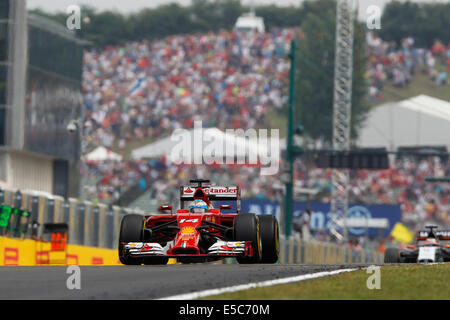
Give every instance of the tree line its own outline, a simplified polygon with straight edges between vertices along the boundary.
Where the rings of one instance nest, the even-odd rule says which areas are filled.
[[[377,32],[383,40],[399,42],[402,38],[410,36],[414,38],[415,44],[420,47],[431,47],[435,40],[439,40],[446,44],[450,43],[450,2],[436,2],[420,3],[407,1],[407,2],[392,1],[384,9],[381,19],[381,29]]]
[[[222,29],[231,30],[239,16],[250,11],[250,7],[241,4],[240,0],[193,0],[189,6],[182,6],[176,3],[169,3],[153,8],[147,8],[131,14],[125,14],[115,11],[97,11],[94,7],[86,6],[81,7],[82,15],[81,30],[77,30],[77,35],[85,40],[91,41],[95,46],[118,45],[131,41],[152,40],[175,34],[191,34],[209,32],[216,32]],[[274,4],[255,7],[255,14],[264,18],[264,22],[267,30],[277,27],[290,27],[298,25],[304,15],[304,9],[295,6],[285,7],[279,7]],[[31,13],[43,16],[65,25],[68,15],[64,12],[52,14],[38,9],[29,11]]]
[[[115,11],[99,11],[89,6],[82,6],[82,28],[77,32],[81,38],[91,41],[95,46],[116,45],[130,41],[147,39],[151,40],[175,34],[189,34],[232,29],[237,18],[244,13],[250,11],[250,7],[242,4],[240,0],[193,0],[189,6],[182,6],[176,3],[171,3],[129,14],[125,14]],[[405,37],[410,36],[414,37],[418,45],[430,46],[436,38],[446,43],[450,43],[450,3],[421,3],[393,1],[386,5],[381,18],[381,28],[378,32],[383,39],[398,41]],[[277,27],[298,27],[310,12],[321,6],[325,11],[329,4],[322,3],[318,4],[313,0],[306,0],[299,6],[293,6],[259,5],[254,8],[257,16],[263,17],[267,30]],[[58,21],[64,25],[68,15],[64,12],[51,14],[38,9],[30,12]],[[328,2],[334,5],[334,0]]]
[[[305,0],[300,6],[280,7],[273,5],[256,6],[255,14],[264,18],[266,30],[270,30],[274,27],[298,27],[300,37],[298,39],[295,121],[305,127],[305,134],[314,141],[322,141],[330,145],[332,136],[334,59],[335,43],[335,27],[336,5],[335,0]],[[232,30],[237,18],[251,9],[241,4],[240,0],[193,0],[190,6],[182,6],[172,3],[126,15],[111,11],[98,12],[91,7],[82,7],[82,27],[77,34],[82,38],[92,42],[94,46],[119,45],[130,41],[151,40],[175,34],[190,34],[210,32],[216,32],[222,29]],[[450,43],[449,19],[450,15],[450,3],[417,4],[417,3],[394,1],[386,5],[381,18],[381,29],[377,31],[382,39],[399,42],[404,37],[413,36],[418,46],[431,46],[435,39]],[[365,24],[355,20],[355,26],[351,128],[351,138],[355,141],[371,107],[367,99],[368,83],[364,76],[367,70],[368,59],[365,44]],[[42,15],[65,24],[67,17],[66,13],[50,14],[35,9],[33,13]]]

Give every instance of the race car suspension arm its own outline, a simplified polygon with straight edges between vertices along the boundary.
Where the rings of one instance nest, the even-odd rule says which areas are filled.
[[[203,225],[196,228],[198,230],[202,232],[203,233],[218,237],[222,239],[225,239],[227,236],[228,234],[228,237],[232,238],[232,236],[233,228],[228,227],[211,222],[207,221],[203,221]],[[203,229],[211,228],[212,227],[219,230],[223,232],[224,236],[218,236],[209,232]]]
[[[206,230],[205,229],[205,228],[209,228],[209,226],[205,226],[201,227],[197,227],[197,231],[198,229],[202,235],[207,235],[214,238],[218,238],[222,240],[225,240],[225,237],[220,235],[214,234]]]
[[[171,221],[155,226],[151,228],[145,228],[154,231],[152,232],[159,231],[162,229],[169,229],[167,228],[174,229],[179,229],[181,228],[173,224],[177,224],[177,220],[172,220],[174,221]]]

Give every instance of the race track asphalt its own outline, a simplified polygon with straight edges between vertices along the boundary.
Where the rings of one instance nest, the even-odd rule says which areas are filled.
[[[156,299],[186,293],[241,284],[275,279],[338,269],[363,267],[365,265],[298,265],[292,264],[282,265],[278,264],[272,265],[204,264],[193,264],[181,265],[154,266],[81,266],[81,289],[68,290],[66,283],[71,274],[66,273],[67,266],[17,267],[0,267],[0,299],[40,299],[63,300],[82,299]]]

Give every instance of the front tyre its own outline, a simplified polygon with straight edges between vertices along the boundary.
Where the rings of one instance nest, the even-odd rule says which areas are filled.
[[[257,216],[253,214],[240,214],[235,217],[234,222],[234,241],[251,241],[252,245],[253,257],[248,257],[242,256],[236,257],[237,262],[241,264],[247,264],[256,263],[260,262],[261,258],[261,244],[260,231],[259,220]]]
[[[123,256],[123,247],[122,243],[135,242],[142,242],[142,238],[144,222],[144,217],[141,215],[133,214],[129,214],[124,216],[121,222],[119,236],[119,244],[118,249],[119,259],[122,264],[129,265],[139,265],[143,263],[142,258],[131,258]]]
[[[274,216],[270,215],[264,215],[260,216],[259,215],[260,233],[261,238],[262,254],[261,263],[276,263],[279,258],[279,229],[277,220]]]

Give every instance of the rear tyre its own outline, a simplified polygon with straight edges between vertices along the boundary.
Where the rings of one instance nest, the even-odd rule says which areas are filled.
[[[277,220],[274,216],[270,215],[264,215],[260,216],[259,215],[260,233],[261,238],[262,254],[261,263],[276,263],[279,258],[279,229]]]
[[[142,215],[133,214],[129,214],[124,216],[121,222],[120,228],[119,239],[119,244],[118,249],[119,259],[123,264],[128,265],[139,265],[143,262],[142,258],[127,258],[123,256],[123,247],[122,243],[135,242],[142,242],[143,232],[144,219]]]
[[[384,263],[400,263],[399,253],[399,249],[395,248],[387,248],[385,252],[384,261]]]
[[[240,214],[235,217],[234,222],[234,241],[251,241],[252,245],[253,257],[237,257],[236,259],[238,263],[243,264],[247,264],[256,263],[260,262],[261,258],[261,242],[260,233],[259,220],[257,216],[253,214]]]

